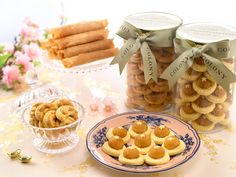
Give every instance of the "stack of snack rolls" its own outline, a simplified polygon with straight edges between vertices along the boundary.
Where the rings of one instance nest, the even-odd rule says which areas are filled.
[[[46,50],[47,50],[49,58],[53,59],[57,59],[61,60],[62,64],[67,68],[88,63],[99,60],[107,58],[112,57],[116,54],[118,50],[114,46],[113,39],[108,39],[108,34],[109,32],[107,28],[108,22],[105,18],[104,20],[79,22],[75,24],[66,25],[54,28],[48,30],[49,34],[49,39],[45,40],[46,41],[41,41],[41,47]]]

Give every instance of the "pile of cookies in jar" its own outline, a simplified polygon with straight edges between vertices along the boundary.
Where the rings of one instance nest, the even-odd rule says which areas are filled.
[[[132,55],[127,65],[127,87],[128,85],[127,92],[127,101],[126,103],[128,107],[133,108],[138,108],[143,107],[147,111],[161,111],[168,107],[172,102],[172,90],[170,89],[166,80],[160,78],[159,77],[157,83],[152,80],[149,81],[148,84],[145,83],[144,72],[142,57],[140,51],[139,51]],[[173,47],[169,47],[167,48],[161,48],[153,49],[152,51],[156,59],[157,65],[158,78],[162,73],[169,65],[175,58],[175,53]]]
[[[182,120],[189,122],[197,131],[205,132],[219,129],[228,125],[230,121],[229,117],[230,113],[230,107],[233,101],[233,84],[230,84],[230,88],[229,91],[223,88],[209,72],[207,67],[202,56],[198,56],[200,57],[195,57],[193,63],[189,69],[185,72],[177,82],[176,91],[175,106],[175,110]],[[181,38],[189,40],[194,40],[202,45],[212,42],[216,42],[222,40],[224,40],[227,35],[229,29],[227,27],[214,25],[210,24],[192,24],[188,25],[181,26],[177,31],[177,35]],[[234,73],[234,62],[232,58],[222,58],[220,60],[222,65],[225,65],[228,70]],[[214,33],[214,28],[215,30],[219,29],[226,33],[221,37],[218,33]],[[189,29],[193,29],[200,32],[198,34],[190,31]],[[230,35],[226,38],[230,40]]]
[[[156,13],[140,13],[129,16],[125,18],[125,22],[127,22],[142,31],[143,34],[146,34],[154,32],[157,33],[165,31],[165,35],[157,34],[157,35],[162,35],[162,41],[159,42],[158,46],[151,45],[149,46],[155,58],[157,75],[157,83],[152,79],[145,83],[145,72],[143,60],[145,60],[140,49],[133,54],[130,58],[126,66],[127,74],[127,96],[126,103],[127,107],[131,108],[140,109],[151,112],[154,112],[166,110],[171,107],[173,100],[173,91],[169,88],[167,80],[161,79],[160,76],[165,69],[174,61],[175,57],[175,53],[172,39],[175,37],[175,32],[177,28],[181,25],[182,21],[179,17],[175,16],[176,15],[154,12]],[[160,20],[164,22],[166,23],[160,23]],[[138,20],[143,19],[140,21]],[[152,21],[152,23],[149,22]]]

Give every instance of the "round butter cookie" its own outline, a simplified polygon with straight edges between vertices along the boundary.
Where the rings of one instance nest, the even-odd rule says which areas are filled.
[[[200,95],[208,96],[208,95],[212,94],[215,90],[217,86],[216,82],[214,81],[212,81],[203,76],[203,77],[198,78],[198,79],[193,82],[193,89]]]
[[[211,102],[210,102],[205,98],[207,97],[202,96],[201,95],[198,99],[193,102],[192,103],[192,108],[197,112],[203,114],[207,114],[213,111],[215,107],[215,104]]]

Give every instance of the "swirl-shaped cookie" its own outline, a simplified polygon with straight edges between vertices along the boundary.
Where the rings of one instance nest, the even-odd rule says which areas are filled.
[[[62,122],[64,122],[68,121],[65,119],[69,119],[72,118],[74,121],[78,119],[78,113],[76,109],[72,106],[69,106],[65,105],[67,106],[62,106],[57,109],[56,112],[56,117]]]
[[[56,116],[56,112],[55,110],[51,110],[51,111],[46,112],[43,118],[43,121],[42,122],[44,127],[47,128],[54,128],[59,126],[59,122]]]
[[[57,107],[58,108],[64,105],[74,106],[73,105],[73,104],[69,99],[61,98],[63,99],[58,99],[53,101],[52,103],[56,105]]]
[[[42,121],[44,116],[46,113],[47,112],[52,110],[56,110],[57,108],[57,106],[55,104],[51,103],[43,103],[38,106],[37,107],[35,111],[35,118],[40,121]]]
[[[37,103],[33,105],[30,111],[30,118],[35,119],[35,112],[37,107],[41,104],[43,103]]]

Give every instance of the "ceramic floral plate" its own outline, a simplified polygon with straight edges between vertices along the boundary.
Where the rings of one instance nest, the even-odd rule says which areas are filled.
[[[149,113],[131,112],[127,112],[129,113],[124,113],[113,116],[103,120],[97,124],[91,129],[87,135],[86,142],[88,150],[97,161],[104,165],[113,169],[125,172],[138,173],[152,173],[166,171],[177,167],[191,159],[195,155],[199,148],[200,144],[200,139],[196,131],[192,127],[192,126],[180,120],[174,116],[162,113]],[[180,154],[171,158],[169,162],[165,164],[156,166],[150,166],[144,165],[140,166],[126,165],[121,164],[116,158],[110,156],[103,152],[101,148],[104,142],[107,141],[106,134],[109,128],[118,126],[122,126],[128,129],[131,124],[137,120],[143,120],[147,122],[149,126],[153,127],[161,124],[164,125],[173,131],[180,139],[184,141],[186,145],[186,149]]]

